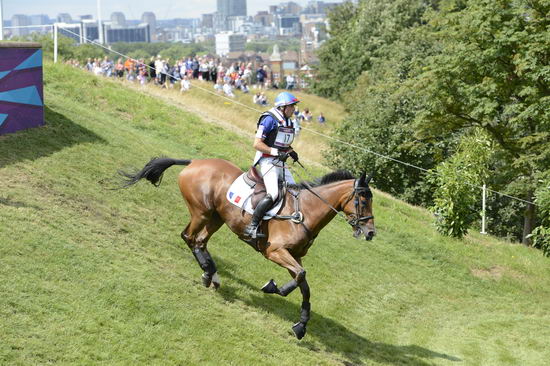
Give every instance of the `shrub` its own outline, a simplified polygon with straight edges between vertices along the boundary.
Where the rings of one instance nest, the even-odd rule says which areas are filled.
[[[488,176],[486,167],[491,154],[491,147],[487,135],[480,130],[476,130],[471,136],[464,136],[460,143],[458,150],[453,156],[430,171],[428,179],[437,186],[434,196],[434,205],[430,208],[436,217],[436,229],[444,235],[461,238],[465,235],[473,222],[479,218],[479,213],[475,206],[479,199],[479,188]]]
[[[541,249],[544,255],[550,257],[550,172],[547,172],[547,178],[541,180],[541,185],[535,193],[535,202],[538,207],[539,216],[541,217],[541,225],[535,228],[528,237],[532,240],[533,247]]]

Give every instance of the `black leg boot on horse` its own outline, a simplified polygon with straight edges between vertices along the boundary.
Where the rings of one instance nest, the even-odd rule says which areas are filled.
[[[265,214],[273,205],[273,201],[272,197],[268,194],[258,203],[256,207],[252,216],[252,219],[250,223],[244,230],[244,235],[253,239],[262,238],[260,237],[265,237],[265,234],[259,232],[260,224]]]

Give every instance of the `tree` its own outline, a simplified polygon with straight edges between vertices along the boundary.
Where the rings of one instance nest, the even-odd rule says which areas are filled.
[[[359,173],[365,169],[374,173],[376,187],[416,205],[430,205],[432,201],[433,184],[425,180],[425,175],[414,166],[430,169],[434,167],[448,156],[455,140],[444,140],[422,141],[416,138],[413,123],[418,107],[416,100],[417,91],[405,82],[412,76],[410,73],[416,64],[435,51],[432,47],[430,37],[419,28],[412,28],[401,32],[400,39],[391,44],[381,47],[379,53],[385,56],[374,60],[372,67],[361,75],[354,90],[345,94],[344,99],[350,114],[336,131],[336,138],[366,149],[360,150],[338,142],[332,143],[326,159],[334,166],[345,167]],[[391,159],[402,161],[410,165],[400,164]]]
[[[422,94],[423,107],[415,117],[420,137],[440,137],[478,127],[486,131],[505,154],[501,158],[508,164],[501,164],[503,171],[497,173],[511,178],[507,184],[501,188],[528,201],[533,201],[537,183],[537,176],[550,167],[550,78],[548,30],[550,26],[549,0],[468,0],[464,9],[448,8],[430,15],[430,26],[443,51],[428,58],[420,76],[415,81],[415,86]],[[528,243],[528,235],[536,223],[535,205],[527,204],[525,208],[523,238],[524,243]]]
[[[489,138],[483,130],[477,129],[474,133],[463,137],[456,152],[446,161],[438,165],[435,169],[431,171],[429,179],[435,183],[436,189],[434,195],[434,204],[431,210],[436,215],[436,228],[442,234],[458,238],[462,238],[467,232],[470,227],[479,217],[479,211],[476,206],[479,189],[478,188],[488,177],[488,163],[493,150]]]
[[[422,17],[426,10],[437,6],[439,0],[395,0],[390,2],[386,0],[363,0],[357,6],[350,2],[345,2],[329,13],[330,37],[323,45],[318,53],[320,63],[317,69],[317,80],[313,85],[314,92],[322,96],[336,98],[354,89],[358,79],[364,71],[368,71],[376,58],[383,57],[383,48],[391,44],[400,38],[400,34],[403,30],[422,24]]]
[[[330,30],[330,38],[323,45],[318,52],[320,62],[316,72],[317,76],[312,85],[313,91],[320,96],[329,97],[336,97],[341,93],[341,89],[348,89],[351,83],[349,79],[358,77],[357,73],[348,73],[346,68],[348,65],[363,72],[365,68],[361,59],[354,59],[351,63],[348,56],[352,51],[345,46],[352,43],[346,40],[351,39],[353,34],[352,32],[358,15],[358,9],[352,2],[346,2],[338,6],[329,14]],[[340,80],[342,76],[346,77],[346,80]]]

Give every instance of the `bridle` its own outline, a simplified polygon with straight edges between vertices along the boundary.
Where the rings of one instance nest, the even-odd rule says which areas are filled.
[[[372,199],[373,197],[372,192],[368,186],[364,187],[358,184],[359,180],[357,178],[354,183],[354,190],[350,196],[343,205],[343,208],[350,200],[354,199],[355,213],[348,216],[340,212],[324,199],[311,189],[311,187],[307,184],[305,184],[306,189],[311,193],[317,197],[322,201],[338,215],[339,215],[356,231],[361,230],[360,226],[362,222],[365,222],[375,218],[371,215],[367,216],[360,216],[362,206],[362,202],[359,197],[363,196],[367,199]]]
[[[307,182],[303,182],[306,189],[324,203],[339,216],[340,216],[355,230],[354,237],[358,237],[362,231],[360,225],[364,222],[375,218],[371,215],[367,216],[360,216],[362,205],[361,196],[364,196],[368,200],[372,200],[373,194],[368,185],[369,177],[365,186],[360,186],[359,183],[361,178],[354,180],[354,187],[353,191],[342,207],[345,207],[350,200],[354,199],[355,213],[348,216],[339,211],[323,198],[315,192]],[[304,170],[305,168],[298,160],[297,162]],[[310,231],[306,228],[308,232]]]
[[[352,193],[349,198],[344,205],[344,206],[352,199],[354,200],[355,214],[351,214],[346,220],[352,227],[356,231],[359,229],[361,224],[375,218],[373,215],[365,216],[361,216],[362,209],[364,204],[360,197],[364,197],[368,200],[372,200],[373,196],[372,192],[368,186],[359,186],[359,180],[356,179],[354,183],[354,189]]]

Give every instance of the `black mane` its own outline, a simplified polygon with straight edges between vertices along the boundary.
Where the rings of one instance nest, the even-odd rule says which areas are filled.
[[[306,181],[291,185],[288,185],[292,188],[299,189],[304,189],[308,187],[316,187],[344,180],[355,179],[355,178],[349,171],[345,170],[338,170],[333,172],[332,172],[325,175],[312,181]]]

